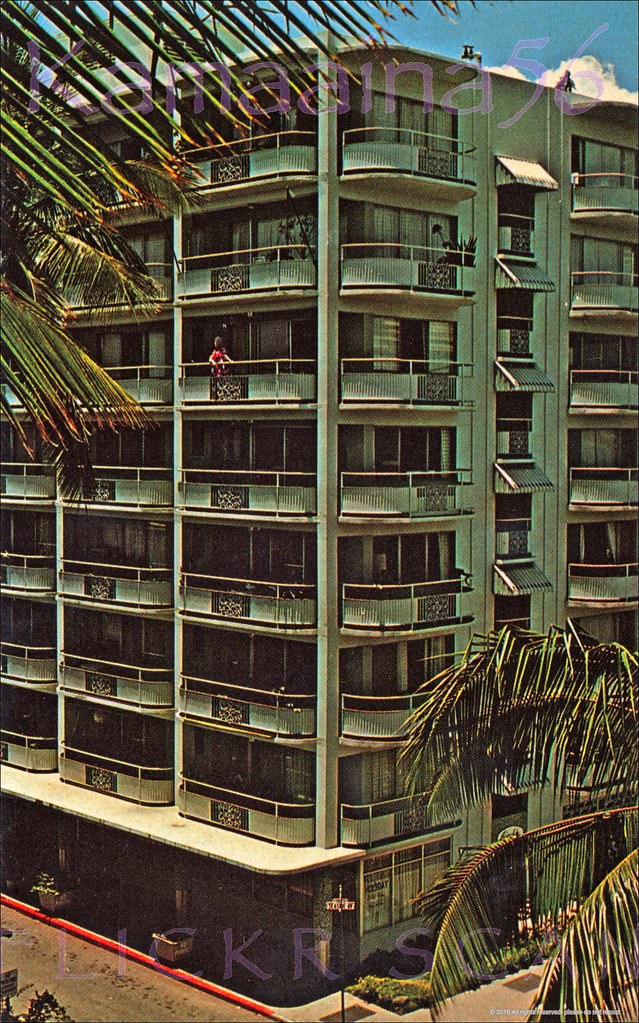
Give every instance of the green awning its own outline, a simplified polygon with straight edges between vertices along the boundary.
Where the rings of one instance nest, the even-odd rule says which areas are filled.
[[[496,269],[495,288],[500,289],[519,289],[540,292],[551,292],[555,291],[555,285],[548,275],[535,264],[522,263],[497,257],[496,262]]]
[[[494,565],[494,590],[497,595],[525,595],[540,591],[552,589],[552,584],[542,571],[533,563],[523,565]]]
[[[495,492],[500,493],[528,493],[541,490],[553,490],[553,483],[533,461],[527,462],[503,462],[495,463]]]
[[[494,363],[497,371],[496,378],[496,387],[497,391],[544,392],[548,393],[554,391],[554,386],[551,380],[534,364],[505,363],[498,361]]]
[[[558,190],[558,183],[540,163],[507,157],[497,156],[496,175],[496,182],[498,186],[518,184],[541,190]]]

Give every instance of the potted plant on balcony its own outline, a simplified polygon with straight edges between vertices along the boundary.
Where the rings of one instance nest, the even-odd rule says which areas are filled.
[[[57,882],[53,876],[41,870],[31,888],[31,893],[37,893],[41,908],[50,915],[55,916],[61,911],[70,907],[74,897],[70,890],[64,890],[61,884]]]
[[[172,963],[181,961],[189,956],[192,950],[194,938],[196,931],[190,928],[175,928],[164,932],[152,933],[157,958],[165,962]]]

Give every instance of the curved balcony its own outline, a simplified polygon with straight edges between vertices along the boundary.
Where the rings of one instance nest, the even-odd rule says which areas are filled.
[[[594,603],[600,604],[637,602],[639,598],[639,568],[637,563],[623,564],[591,564],[573,563],[568,565],[568,601]]]
[[[27,555],[3,552],[0,555],[0,580],[3,588],[7,591],[39,593],[50,593],[55,592],[55,575],[54,558],[48,555],[41,555],[31,554]]]
[[[570,313],[591,314],[637,313],[638,307],[637,281],[635,275],[628,273],[601,271],[576,271],[571,274],[571,298]]]
[[[0,645],[1,672],[3,677],[32,684],[36,686],[45,685],[55,685],[57,676],[56,648],[52,646],[25,645],[2,641]]]
[[[639,406],[638,373],[630,371],[574,369],[570,373],[570,410],[582,410],[607,412],[611,410],[628,411],[636,410]]]
[[[465,199],[475,194],[474,167],[475,147],[460,142],[456,138],[402,128],[382,127],[373,126],[346,130],[343,135],[342,173],[350,177],[363,174],[401,175],[400,188],[406,189],[405,175],[428,182],[428,195],[457,200]]]
[[[345,846],[373,846],[379,843],[423,833],[433,826],[432,816],[428,810],[429,792],[425,792],[412,796],[403,796],[374,803],[357,805],[341,804],[340,809],[341,833],[341,844]]]
[[[120,366],[105,366],[106,371],[130,394],[141,404],[171,404],[173,392],[172,365],[150,364],[148,365]]]
[[[20,463],[2,462],[1,493],[7,500],[33,501],[54,500],[56,489],[54,472],[50,465],[34,463]]]
[[[178,285],[178,297],[187,299],[198,296],[235,296],[239,293],[248,293],[258,291],[283,291],[311,289],[316,287],[317,273],[314,257],[306,244],[273,246],[193,256],[184,259]]]
[[[498,250],[500,254],[512,256],[525,257],[530,259],[534,258],[534,217],[511,213],[498,215]]]
[[[75,692],[82,692],[105,699],[115,700],[143,707],[171,707],[173,703],[173,675],[172,670],[131,664],[124,664],[91,657],[79,656],[64,652],[60,665],[60,689]]]
[[[94,478],[91,488],[86,490],[83,495],[72,502],[66,497],[65,503],[113,504],[117,505],[138,506],[168,507],[172,505],[173,494],[172,471],[163,467],[95,466],[93,470]]]
[[[530,317],[512,316],[499,316],[497,320],[497,353],[499,357],[532,359],[532,341],[533,321]]]
[[[171,262],[161,261],[163,262],[145,262],[145,269],[147,274],[154,282],[156,289],[156,296],[159,303],[171,302],[173,298],[173,266]],[[83,290],[82,302],[77,292],[65,295],[69,307],[81,314],[92,314],[95,308],[89,304],[83,304],[87,297]],[[123,302],[107,304],[111,310],[123,310],[130,311],[130,307]]]
[[[638,178],[630,174],[600,172],[587,174],[575,173],[572,177],[572,212],[585,218],[589,216],[600,216],[604,214],[624,214],[636,218],[638,210]]]
[[[386,290],[426,293],[437,295],[449,301],[459,301],[473,294],[475,256],[461,250],[384,242],[345,243],[341,249],[341,288],[346,293],[353,291]]]
[[[342,588],[342,626],[347,629],[367,630],[404,629],[408,630],[433,628],[459,621],[461,617],[461,594],[470,588],[459,577],[454,579],[391,585],[359,584],[343,583]]]
[[[294,804],[279,802],[219,788],[181,776],[178,798],[179,811],[181,815],[278,844],[292,846],[313,845],[315,832],[314,816],[315,803]]]
[[[181,608],[185,612],[222,619],[228,622],[252,622],[280,628],[313,628],[316,618],[315,587],[310,585],[259,581],[252,579],[232,579],[187,572],[183,571],[180,578]]]
[[[230,373],[222,377],[212,377],[209,363],[180,363],[180,385],[183,402],[215,402],[221,404],[231,404],[249,402],[264,404],[297,403],[311,403],[315,401],[316,391],[316,366],[314,360],[296,359],[257,360],[234,361]]]
[[[0,761],[9,766],[32,772],[55,772],[57,768],[57,737],[44,737],[28,736],[3,729],[0,733]]]
[[[425,698],[425,694],[416,693],[387,696],[378,696],[358,695],[343,693],[341,697],[341,735],[345,738],[368,740],[398,740],[407,737],[407,721],[412,714],[421,704]]]
[[[604,510],[608,507],[632,508],[637,506],[639,497],[639,470],[634,468],[584,467],[574,467],[569,469],[569,505],[590,507],[594,510]]]
[[[65,558],[59,574],[60,580],[60,593],[64,596],[99,603],[116,604],[138,607],[171,607],[173,602],[171,576],[171,569],[146,568],[90,563]]]
[[[229,513],[255,512],[273,515],[300,516],[313,516],[316,509],[315,474],[302,472],[274,472],[243,470],[211,470],[187,469],[182,471],[179,500],[182,507]]]
[[[316,697],[312,695],[289,693],[282,690],[267,690],[206,680],[182,675],[179,693],[179,707],[182,713],[194,717],[220,721],[224,725],[267,732],[271,734],[300,738],[315,736],[315,715]]]
[[[66,782],[94,790],[102,794],[116,797],[144,805],[171,805],[174,800],[173,767],[148,767],[133,763],[126,762],[76,749],[63,743],[63,748],[59,760],[59,771],[61,779]]]
[[[194,189],[199,192],[210,189],[230,188],[258,178],[302,176],[316,175],[317,171],[317,147],[315,133],[292,130],[267,134],[214,146],[188,150],[184,154],[197,169],[199,176]]]
[[[461,514],[466,510],[462,501],[461,488],[470,484],[470,472],[466,470],[453,470],[445,472],[436,471],[395,473],[377,472],[362,473],[342,472],[340,478],[340,513],[344,516],[418,518],[434,517]]]
[[[341,401],[345,403],[385,403],[427,406],[458,406],[464,404],[463,389],[465,371],[473,368],[468,364],[437,363],[430,361],[388,358],[343,358],[341,362]]]

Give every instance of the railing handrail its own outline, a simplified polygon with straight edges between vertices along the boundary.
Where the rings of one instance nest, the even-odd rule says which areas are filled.
[[[1,467],[2,475],[11,475],[5,471],[8,469],[17,468],[24,470],[24,475],[28,475],[28,470],[33,470],[35,475],[53,475],[54,470],[52,466],[45,462],[15,462],[3,461]]]
[[[365,710],[366,714],[373,713],[386,713],[394,707],[401,709],[407,707],[411,709],[414,703],[418,703],[427,698],[428,693],[416,691],[411,693],[404,693],[385,696],[376,696],[367,694],[341,693],[341,704],[342,710],[357,710],[362,708],[348,706],[349,701],[369,703]],[[378,709],[374,704],[383,704]]]
[[[472,155],[478,147],[461,141],[454,137],[412,129],[390,126],[376,125],[357,128],[345,129],[342,140],[344,145],[349,144],[347,137],[354,135],[381,132],[386,132],[399,134],[407,133],[412,144],[421,138],[426,139],[435,139],[439,141],[452,143],[456,148],[445,147],[438,151],[458,155]]]
[[[597,178],[612,178],[629,179],[632,183],[631,187],[636,190],[639,186],[639,177],[629,173],[615,171],[613,172],[573,172],[571,183],[575,188],[589,183],[590,179]]]
[[[617,573],[621,574],[630,575],[636,574],[639,570],[639,563],[635,562],[625,563],[617,563],[593,564],[577,562],[569,562],[568,565],[569,574],[579,574],[579,570],[596,570],[600,572],[605,571],[612,575]],[[582,573],[587,576],[590,572],[586,571]],[[620,570],[624,570],[622,574]]]
[[[406,364],[409,368],[409,373],[413,373],[413,366],[424,366],[426,374],[430,373],[440,376],[446,375],[455,377],[459,375],[453,370],[471,368],[474,364],[444,360],[431,360],[404,358],[386,357],[367,356],[363,357],[344,357],[339,360],[342,368],[347,364],[356,363],[374,363],[374,371],[381,371],[376,368],[379,363],[398,365]],[[445,367],[451,372],[447,374],[432,369],[433,366],[440,366]]]
[[[2,727],[0,731],[1,736],[11,736],[11,737],[24,740],[24,742],[20,744],[25,746],[25,748],[30,748],[31,742],[46,742],[52,744],[49,748],[57,748],[57,735],[51,736],[40,736],[28,735],[24,733],[16,732],[6,728]]]
[[[307,694],[295,694],[276,689],[270,690],[260,689],[242,684],[229,683],[206,679],[181,673],[179,689],[184,692],[192,691],[183,682],[195,682],[226,690],[230,689],[239,693],[253,693],[260,697],[270,696],[274,698],[276,707],[280,708],[280,701],[284,701],[289,705],[302,704],[306,701],[306,706],[315,707],[316,695],[311,693]],[[244,699],[240,696],[232,698],[238,702],[263,706],[273,706],[273,704],[265,701]]]
[[[535,221],[535,217],[530,215],[519,214],[508,212],[501,212],[498,216],[498,227],[505,227],[510,226],[503,221],[510,219],[514,219],[524,221],[534,226]]]
[[[164,363],[152,363],[150,364],[109,365],[104,364],[104,368],[110,373],[117,371],[141,370],[150,369],[172,370],[172,364]]]
[[[170,479],[172,476],[172,469],[166,466],[142,466],[120,465],[93,465],[92,468],[94,472],[102,473],[123,472],[134,474],[138,476],[145,473],[152,473],[157,476],[160,473],[166,474],[166,478]]]
[[[614,467],[608,466],[604,467],[598,466],[574,466],[569,468],[569,474],[571,478],[575,475],[582,473],[591,473],[624,474],[626,478],[630,481],[632,480],[632,474],[639,472],[639,467]]]
[[[514,517],[512,518],[497,518],[495,521],[496,527],[502,526],[511,527],[518,525],[523,526],[529,531],[532,523],[532,519],[528,517]]]
[[[50,562],[55,560],[55,552],[43,555],[41,554],[25,554],[17,552],[7,551],[0,551],[0,558],[4,563],[14,559],[22,562],[24,567],[29,567],[27,563],[29,561],[33,561]]]
[[[500,428],[500,424],[521,423],[528,424],[528,431],[532,430],[533,418],[525,416],[509,417],[498,416],[496,423],[496,428],[497,432],[508,432],[512,427],[505,426]]]
[[[105,763],[116,764],[125,767],[132,768],[138,772],[139,777],[142,771],[161,773],[172,776],[173,772],[173,766],[161,767],[155,767],[137,764],[125,761],[118,760],[117,758],[104,756],[87,750],[82,750],[71,746],[64,741],[61,744],[64,751],[94,758],[104,761]]]
[[[280,363],[289,364],[308,364],[312,369],[316,369],[316,360],[310,359],[282,357],[267,359],[238,360],[233,359],[230,364],[225,364],[234,367],[232,372],[235,374],[235,367],[242,366],[249,366],[274,365],[278,368]],[[211,365],[209,361],[203,361],[201,362],[181,362],[177,364],[181,370],[191,367],[207,367],[210,371]]]
[[[631,271],[578,270],[571,271],[571,280],[574,284],[576,278],[580,277],[617,278],[628,279],[631,285],[636,279],[636,274]],[[609,281],[605,283],[615,284],[615,281]]]
[[[277,146],[264,148],[280,148],[280,139],[293,136],[307,138],[314,142],[316,137],[314,132],[291,129],[285,131],[273,132],[262,135],[251,136],[244,139],[238,139],[210,145],[190,148],[180,151],[180,156],[192,157],[197,154],[216,153],[221,150],[220,158],[224,158],[225,151],[244,145],[249,145],[248,152],[252,152],[256,142],[262,142],[269,139],[276,139]],[[230,156],[235,155],[230,152]]]
[[[431,478],[458,477],[464,474],[470,474],[470,470],[455,467],[447,470],[418,470],[396,471],[378,471],[373,469],[358,471],[342,471],[340,474],[342,485],[347,477],[371,477],[375,480],[388,477],[398,480],[401,479],[408,479],[409,485],[413,485],[412,481],[414,477],[427,477]],[[459,479],[453,480],[448,479],[448,482],[458,485],[463,485],[463,480]]]
[[[503,321],[508,320],[513,320],[527,324],[529,330],[533,330],[534,322],[533,317],[529,317],[507,314],[502,314],[497,316],[497,329],[520,329],[518,328],[512,328],[503,326]]]
[[[179,772],[179,777],[182,782],[193,785],[198,785],[210,790],[227,794],[235,798],[248,800],[267,805],[269,804],[277,809],[281,808],[285,808],[289,810],[302,809],[312,809],[315,805],[315,801],[301,803],[288,803],[273,799],[269,799],[247,793],[242,793],[206,782],[187,777],[183,772]],[[234,804],[240,807],[245,806],[241,802]],[[268,809],[261,812],[269,813]],[[277,816],[277,813],[275,813],[270,816]]]
[[[77,665],[67,664],[67,660],[89,661],[91,664],[102,665],[113,668],[125,668],[142,673],[148,672],[158,674],[162,673],[170,678],[172,677],[172,668],[158,668],[135,664],[128,664],[125,662],[114,662],[99,658],[91,654],[87,655],[76,654],[65,651],[61,651],[61,659],[60,663],[62,667],[72,667],[82,670],[91,671],[92,669],[86,665]],[[116,677],[112,672],[111,677]],[[157,681],[166,681],[162,679]]]
[[[409,250],[411,260],[415,259],[415,253],[419,252],[433,254],[437,254],[437,258],[446,261],[448,256],[454,255],[462,257],[472,255],[462,249],[431,246],[401,242],[377,241],[367,241],[365,242],[350,242],[341,244],[341,260],[347,259],[347,251],[353,249],[378,248]]]
[[[10,640],[0,640],[0,651],[5,651],[5,648],[13,647],[24,651],[28,658],[28,651],[50,651],[55,658],[56,654],[56,648],[55,644],[42,646],[38,646],[31,644],[20,643]]]
[[[60,570],[60,574],[79,575],[90,575],[94,574],[90,569],[101,568],[105,568],[138,573],[138,574],[149,573],[163,573],[170,577],[172,569],[166,566],[160,567],[117,565],[107,563],[93,562],[86,559],[71,559],[63,556],[62,561],[63,566]],[[66,565],[85,565],[90,567],[88,571],[75,572],[66,570]],[[113,578],[120,578],[116,574]],[[126,580],[126,576],[120,577]]]
[[[275,477],[275,486],[284,485],[280,483],[280,477],[301,477],[315,482],[316,476],[314,472],[308,471],[270,470],[238,469],[224,469],[208,468],[204,469],[189,467],[180,470],[182,477],[186,478],[187,474],[191,474],[196,473],[205,475],[242,476],[248,476]]]
[[[465,572],[453,579],[431,580],[421,582],[405,583],[377,583],[373,582],[367,583],[342,583],[342,594],[344,599],[349,599],[346,594],[346,589],[363,590],[374,590],[378,591],[399,590],[409,591],[408,596],[412,598],[415,596],[415,590],[419,588],[430,588],[454,585],[460,589],[443,591],[449,593],[461,592],[462,586],[467,578]],[[355,598],[351,597],[350,599],[375,599],[373,598]]]
[[[215,252],[186,256],[182,258],[182,263],[186,264],[197,260],[214,259],[229,257],[235,258],[244,255],[250,256],[256,253],[277,253],[277,259],[269,261],[274,262],[280,261],[282,252],[293,250],[301,250],[304,252],[308,252],[312,251],[306,242],[302,243],[279,243],[267,246],[256,247],[219,252]]]
[[[220,582],[241,583],[245,583],[255,586],[265,586],[275,588],[277,592],[280,589],[305,589],[311,591],[311,596],[315,591],[315,584],[305,583],[268,581],[252,579],[243,579],[211,575],[182,568],[180,574],[182,578],[193,576],[198,578]],[[219,592],[235,592],[242,595],[250,595],[243,591],[223,590]],[[205,588],[218,589],[214,587],[202,587]]]
[[[608,376],[625,377],[628,383],[638,382],[639,374],[636,370],[611,369],[600,369],[594,368],[590,369],[576,368],[570,370],[570,377],[584,375]]]
[[[355,818],[346,816],[343,811],[361,811],[368,810],[370,815],[373,816],[373,811],[381,807],[389,807],[388,812],[392,812],[391,806],[394,804],[403,803],[405,804],[422,799],[430,795],[429,790],[419,793],[398,795],[389,799],[363,804],[351,804],[340,802],[340,814],[343,819],[367,819],[365,818]],[[384,814],[379,812],[375,816],[381,816]]]

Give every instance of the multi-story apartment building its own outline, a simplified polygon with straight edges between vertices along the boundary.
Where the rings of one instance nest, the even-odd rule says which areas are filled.
[[[2,666],[6,874],[32,878],[39,866],[64,870],[96,895],[105,926],[141,943],[162,926],[192,926],[207,941],[212,964],[224,963],[223,929],[233,928],[233,948],[261,929],[246,955],[291,997],[295,928],[330,929],[325,903],[340,885],[357,904],[347,923],[350,959],[357,960],[419,923],[412,901],[465,847],[487,843],[511,825],[534,827],[572,812],[583,792],[503,796],[464,819],[434,824],[425,809],[427,794],[406,794],[399,759],[410,714],[419,704],[419,688],[480,633],[508,622],[541,630],[568,618],[598,638],[634,645],[637,608],[637,246],[637,160],[633,108],[546,89],[530,108],[532,84],[420,53],[398,50],[393,73],[373,61],[366,93],[351,84],[349,110],[275,116],[248,139],[212,146],[191,154],[201,174],[190,214],[162,222],[122,209],[120,220],[163,290],[159,313],[142,324],[120,309],[107,329],[78,309],[78,330],[84,344],[157,418],[155,431],[95,437],[95,489],[80,503],[60,498],[47,465],[30,463],[5,423]],[[218,335],[234,363],[211,379],[208,357]],[[424,112],[422,67],[432,69],[434,105]],[[327,965],[333,956],[327,934],[300,938],[319,945]],[[354,51],[343,58],[357,70],[371,55]],[[258,976],[235,963],[235,984]],[[306,961],[301,985],[320,974]]]

